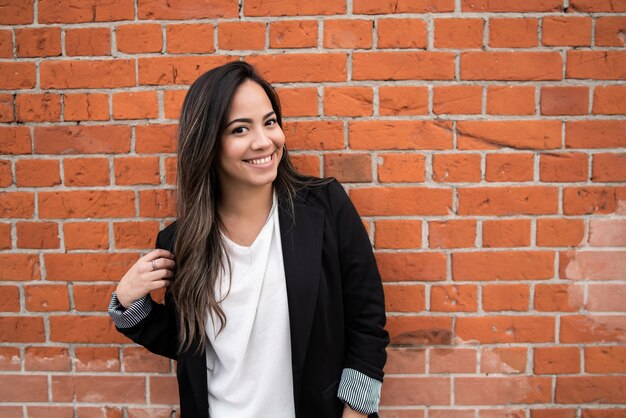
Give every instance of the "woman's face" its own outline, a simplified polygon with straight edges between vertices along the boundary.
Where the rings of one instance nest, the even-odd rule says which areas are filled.
[[[257,187],[271,185],[277,174],[277,169],[282,156],[285,139],[284,133],[278,123],[271,103],[262,86],[248,79],[238,87],[233,98],[225,127],[221,136],[221,151],[219,156],[218,175],[223,190],[234,191],[252,187]]]

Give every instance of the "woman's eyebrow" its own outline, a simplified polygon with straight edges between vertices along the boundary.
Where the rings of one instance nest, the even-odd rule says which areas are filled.
[[[226,128],[232,124],[238,122],[248,123],[252,123],[253,122],[252,119],[248,118],[238,118],[229,122],[225,127]],[[263,120],[264,120],[273,115],[274,113],[275,115],[275,111],[272,110],[265,115],[263,116]]]

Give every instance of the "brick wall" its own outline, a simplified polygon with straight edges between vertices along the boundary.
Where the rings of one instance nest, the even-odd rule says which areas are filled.
[[[383,393],[383,418],[617,418],[626,416],[626,92],[626,1],[620,0],[243,0],[239,6],[234,0],[7,0],[0,2],[0,287],[0,417],[169,417],[177,402],[173,364],[131,344],[115,331],[105,311],[114,284],[141,253],[152,248],[156,232],[174,217],[176,119],[187,87],[202,71],[244,56],[278,87],[285,109],[287,141],[298,167],[309,174],[335,176],[346,185],[372,237],[383,278],[392,342]]]

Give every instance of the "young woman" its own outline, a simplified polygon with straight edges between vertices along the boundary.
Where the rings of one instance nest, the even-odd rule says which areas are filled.
[[[282,125],[280,105],[274,89],[248,64],[240,60],[206,72],[191,87],[184,102],[179,126],[177,220],[157,235],[157,249],[140,258],[119,282],[108,310],[119,331],[154,353],[176,360],[182,418],[297,417],[376,417],[388,341],[382,286],[366,230],[342,186],[333,179],[318,179],[298,174],[289,161]],[[148,292],[166,287],[165,304],[154,303]]]

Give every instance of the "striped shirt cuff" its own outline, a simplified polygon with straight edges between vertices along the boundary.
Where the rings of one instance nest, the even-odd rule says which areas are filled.
[[[380,398],[382,383],[354,369],[348,368],[343,368],[337,396],[354,410],[364,414],[370,414],[378,411],[378,406]]]
[[[152,299],[150,298],[149,294],[135,301],[126,309],[120,303],[115,292],[114,291],[108,308],[108,312],[114,323],[117,328],[130,328],[137,324],[148,316],[152,309],[153,305]]]

